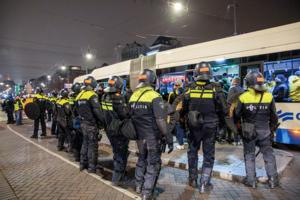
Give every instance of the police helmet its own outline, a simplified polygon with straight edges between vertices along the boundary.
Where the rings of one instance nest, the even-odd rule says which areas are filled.
[[[207,81],[211,79],[212,78],[212,74],[211,65],[207,62],[199,62],[201,63],[197,64],[194,70],[194,77],[195,81]]]
[[[257,91],[262,92],[267,90],[267,89],[264,83],[265,82],[262,73],[256,71],[252,71],[248,73],[245,78],[245,82],[247,86],[247,87],[255,89]]]
[[[280,74],[276,75],[275,79],[276,83],[283,83],[287,81],[287,79],[283,74]]]
[[[71,90],[75,93],[79,93],[81,90],[81,84],[77,82],[73,84],[71,88]]]
[[[51,94],[53,97],[57,97],[58,94],[57,91],[56,92],[55,90],[51,92]]]
[[[68,98],[68,95],[69,93],[67,89],[62,89],[60,92],[60,96],[63,98]]]
[[[150,86],[155,87],[157,77],[154,71],[153,71],[149,69],[144,69],[140,74],[138,78],[139,82],[139,83],[137,87],[138,88],[146,86]]]
[[[41,87],[37,87],[35,91],[36,94],[40,94],[43,93],[43,89]]]
[[[114,92],[118,92],[122,91],[123,87],[123,79],[121,77],[117,76],[111,76],[113,77],[109,78],[108,83],[108,87],[105,88],[104,92],[108,92],[112,93]]]
[[[90,76],[89,76],[85,79],[84,80],[84,85],[85,87],[89,86],[93,88],[93,89],[96,88],[97,84],[97,82],[94,77]]]

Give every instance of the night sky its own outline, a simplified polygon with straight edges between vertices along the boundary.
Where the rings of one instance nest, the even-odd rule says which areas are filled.
[[[77,65],[100,66],[104,61],[111,64],[117,62],[117,51],[125,45],[134,41],[151,45],[158,35],[176,36],[185,45],[231,36],[233,32],[233,12],[227,10],[227,5],[233,2],[233,0],[181,0],[188,3],[188,12],[176,13],[168,6],[168,0],[0,0],[0,78],[9,76],[18,82],[43,75],[51,74],[61,65]],[[300,0],[237,0],[238,5],[237,16],[238,30],[239,34],[290,23],[300,21]],[[96,51],[96,58],[92,63],[87,63],[82,56],[88,47]]]

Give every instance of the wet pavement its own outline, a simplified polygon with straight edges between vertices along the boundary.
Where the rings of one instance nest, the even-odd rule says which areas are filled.
[[[9,125],[12,130],[19,133],[22,137],[19,136],[7,128],[5,124],[1,123],[0,136],[0,170],[3,177],[0,181],[5,183],[11,187],[10,192],[14,193],[18,199],[127,199],[134,198],[134,169],[136,157],[133,153],[130,157],[127,172],[127,180],[122,188],[115,188],[109,185],[109,181],[111,176],[112,162],[111,148],[107,145],[100,145],[100,154],[99,158],[100,164],[104,167],[104,171],[97,173],[96,178],[84,172],[79,172],[77,164],[69,153],[56,151],[57,140],[53,137],[49,136],[45,138],[34,140],[28,139],[32,133],[32,123],[26,120],[25,125],[21,126]],[[213,178],[214,190],[208,194],[200,195],[197,189],[191,188],[186,185],[188,175],[186,170],[166,166],[162,168],[155,193],[158,199],[298,199],[300,195],[300,152],[288,150],[294,156],[294,160],[289,164],[282,174],[281,181],[281,187],[271,191],[266,184],[259,184],[258,189],[250,189],[237,182],[222,180],[218,178]],[[4,197],[4,190],[0,183],[0,199],[9,199]],[[5,195],[9,193],[6,186]],[[34,145],[28,141],[30,141],[40,146]]]

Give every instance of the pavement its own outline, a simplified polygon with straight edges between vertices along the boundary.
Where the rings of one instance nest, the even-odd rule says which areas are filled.
[[[246,175],[244,159],[242,146],[235,146],[228,144],[220,144],[216,143],[215,162],[213,170],[213,176],[221,178],[225,180],[235,181],[242,182]],[[189,145],[185,144],[185,150],[179,150],[175,149],[172,153],[168,154],[162,154],[162,165],[187,170],[188,168],[187,149]],[[281,175],[290,162],[293,160],[293,154],[289,153],[289,152],[277,149],[274,149],[274,152],[279,175]],[[264,166],[263,154],[259,153],[256,160],[256,170],[258,181],[263,183],[267,181],[268,179]],[[132,157],[137,157],[138,153],[137,145],[135,141],[130,141],[129,148]],[[102,131],[102,139],[100,143],[108,148],[112,147],[104,131]],[[199,154],[198,168],[201,168],[203,160],[203,153],[200,149]],[[51,128],[51,122],[48,122],[46,127]],[[174,136],[174,148],[177,144]],[[132,162],[136,162],[136,158],[132,158]],[[256,152],[259,152],[259,148],[257,148]]]
[[[70,154],[66,152],[57,152],[56,149],[57,140],[53,137],[49,136],[37,140],[29,139],[33,128],[31,122],[25,121],[24,126],[19,126],[11,125],[7,126],[3,123],[0,123],[0,172],[4,178],[0,177],[0,199],[102,199],[139,199],[133,191],[134,183],[134,172],[135,164],[132,159],[136,158],[132,154],[127,169],[127,181],[125,185],[117,188],[110,185],[112,158],[111,153],[106,145],[101,145],[102,149],[99,157],[100,165],[104,167],[104,171],[95,175],[92,175],[85,172],[79,172],[78,165]],[[246,187],[238,182],[224,180],[217,178],[213,178],[212,181],[214,188],[210,193],[204,195],[200,195],[197,189],[187,186],[188,174],[186,170],[166,166],[162,168],[156,189],[155,194],[158,200],[179,199],[189,200],[190,199],[298,199],[300,195],[300,182],[299,178],[300,160],[300,151],[288,151],[294,155],[294,161],[289,164],[282,174],[281,183],[281,187],[271,191],[266,184],[259,184],[257,189],[253,189]],[[1,187],[4,183],[7,187]]]
[[[115,187],[110,184],[112,165],[112,154],[110,146],[105,142],[106,138],[104,137],[99,149],[99,163],[105,169],[93,174],[89,174],[86,172],[79,172],[78,165],[70,154],[66,152],[56,152],[57,139],[49,136],[37,140],[29,139],[33,129],[32,121],[26,120],[23,126],[8,125],[0,122],[0,199],[140,199],[134,191],[134,173],[136,157],[132,143],[129,148],[132,149],[127,168],[127,179],[122,187]],[[215,188],[209,193],[204,195],[200,195],[197,189],[187,186],[188,174],[186,169],[167,164],[163,165],[155,192],[156,199],[247,199],[299,199],[300,193],[300,177],[299,173],[300,167],[300,152],[288,149],[284,150],[295,157],[286,167],[281,174],[281,187],[271,191],[266,184],[259,184],[257,189],[251,189],[238,182],[221,179],[217,175],[211,180]],[[174,152],[176,154],[180,151],[182,156],[187,152],[183,150]],[[176,155],[168,156],[176,159]]]

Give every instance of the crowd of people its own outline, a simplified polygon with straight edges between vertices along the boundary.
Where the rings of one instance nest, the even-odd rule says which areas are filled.
[[[178,144],[177,149],[184,149],[184,139],[187,138],[188,148],[187,152],[189,172],[188,186],[199,188],[200,194],[212,190],[211,178],[215,157],[215,143],[219,138],[221,130],[233,134],[234,141],[237,145],[243,143],[246,172],[245,185],[256,188],[255,157],[255,146],[258,145],[265,161],[270,188],[278,187],[279,183],[275,159],[272,147],[272,134],[275,130],[278,121],[273,95],[266,90],[264,76],[258,72],[249,72],[245,79],[248,88],[246,92],[240,85],[241,81],[238,77],[232,79],[231,85],[225,95],[224,85],[212,81],[212,70],[210,64],[206,62],[202,62],[196,65],[193,76],[194,80],[190,85],[182,87],[182,81],[177,81],[174,85],[174,90],[165,101],[155,89],[157,76],[154,71],[145,68],[138,78],[139,83],[133,93],[123,94],[123,78],[116,76],[111,77],[106,88],[98,85],[96,80],[90,76],[85,79],[83,85],[78,83],[73,84],[70,92],[66,89],[62,89],[59,93],[53,92],[50,97],[46,97],[41,88],[36,88],[32,109],[38,110],[34,120],[34,129],[32,138],[38,138],[39,123],[42,128],[42,136],[46,135],[45,117],[47,112],[48,120],[52,121],[51,134],[58,138],[57,151],[65,150],[74,154],[75,160],[79,162],[81,171],[86,170],[90,173],[96,173],[98,158],[98,143],[102,137],[99,130],[104,130],[111,144],[113,152],[113,166],[112,185],[121,186],[125,177],[128,154],[129,140],[135,140],[139,151],[135,172],[136,193],[141,194],[142,199],[152,199],[154,190],[161,168],[161,154],[166,152],[170,154],[173,150],[173,135],[177,136]],[[11,117],[11,109],[17,110],[23,107],[21,98],[12,99],[8,98],[5,104],[5,109],[8,114],[8,123],[15,122]],[[203,151],[203,163],[198,180],[198,152],[201,146]],[[16,112],[17,119],[23,118]]]

